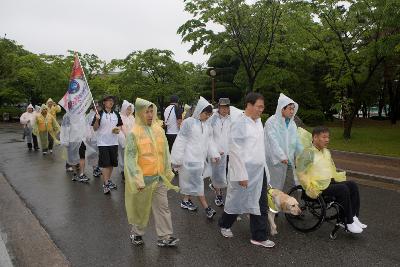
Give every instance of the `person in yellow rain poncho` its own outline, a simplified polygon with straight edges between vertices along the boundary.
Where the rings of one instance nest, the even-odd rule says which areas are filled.
[[[48,112],[53,118],[57,119],[57,113],[61,112],[61,106],[57,104],[50,98],[46,101],[46,105],[48,108]],[[51,154],[52,152],[52,148],[50,148],[51,146],[52,147],[54,142],[52,134],[48,136],[49,144],[49,148]]]
[[[60,130],[60,126],[56,120],[48,111],[48,107],[44,104],[40,107],[40,114],[37,115],[33,128],[33,134],[39,137],[42,152],[45,156],[49,150],[51,154],[52,152],[54,142],[60,144],[57,138],[57,134],[58,134]]]
[[[334,197],[335,201],[339,203],[343,208],[343,218],[348,230],[353,233],[361,233],[367,226],[358,219],[360,207],[360,199],[357,184],[352,181],[346,181],[346,176],[345,172],[337,172],[336,168],[331,156],[330,152],[327,148],[330,136],[329,129],[321,126],[314,129],[312,134],[301,128],[298,129],[299,138],[303,144],[304,150],[297,159],[296,164],[296,170],[299,180],[307,195],[311,198],[316,198],[320,195]]]
[[[57,104],[50,98],[49,98],[46,103],[47,106],[49,110],[48,111],[50,114],[51,115],[55,118],[56,118],[57,113],[61,112],[61,106]]]
[[[152,211],[155,223],[155,226],[158,237],[157,245],[162,247],[171,246],[175,246],[179,240],[172,236],[173,231],[170,211],[168,205],[167,193],[168,189],[174,189],[178,192],[179,188],[171,184],[174,174],[171,169],[170,156],[168,144],[165,134],[157,117],[157,107],[152,103],[143,99],[137,98],[135,105],[136,122],[131,131],[127,136],[126,141],[124,160],[125,188],[125,204],[128,220],[132,227],[130,238],[133,244],[138,245],[143,244],[143,236],[149,220],[150,212]]]

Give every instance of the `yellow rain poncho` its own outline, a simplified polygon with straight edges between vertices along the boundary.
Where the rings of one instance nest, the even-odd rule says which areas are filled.
[[[174,177],[171,167],[169,149],[165,134],[157,117],[157,110],[156,105],[143,99],[137,98],[135,105],[135,110],[136,118],[134,127],[127,137],[124,157],[125,163],[124,169],[125,179],[125,204],[128,220],[130,224],[142,227],[147,226],[151,210],[153,193],[157,187],[158,182],[163,182],[167,188],[179,191],[178,187],[172,185],[171,181]],[[152,125],[148,126],[145,119],[145,112],[152,104],[154,113]],[[137,188],[145,188],[139,192]]]
[[[297,175],[302,186],[306,191],[307,195],[312,198],[317,198],[323,190],[325,190],[330,184],[332,178],[337,182],[341,182],[346,180],[346,172],[337,172],[336,167],[333,161],[329,150],[325,148],[321,150],[317,149],[312,143],[312,138],[311,134],[302,128],[298,127],[298,135],[304,147],[304,150],[297,159],[296,164],[296,169]]]
[[[46,116],[43,116],[42,111],[46,109],[47,110],[49,109],[48,108],[44,103],[41,107],[40,112],[37,116],[33,127],[33,134],[39,137],[40,142],[42,150],[43,149],[47,149],[48,147],[48,134],[50,134],[54,140],[55,144],[59,144],[60,143],[58,139],[57,138],[57,134],[58,134],[60,130],[60,126],[54,117],[48,112]]]
[[[50,114],[51,115],[55,118],[56,118],[57,113],[61,112],[61,107],[57,104],[50,98],[49,98],[46,103],[46,106],[49,106],[49,103],[52,103],[53,104],[51,108],[48,109],[48,111]]]

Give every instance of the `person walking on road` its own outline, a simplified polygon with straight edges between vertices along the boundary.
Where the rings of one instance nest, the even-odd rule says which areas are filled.
[[[264,135],[263,127],[260,117],[264,109],[264,99],[262,95],[257,93],[252,92],[247,95],[245,99],[245,112],[232,122],[229,145],[230,158],[228,169],[228,175],[229,181],[224,212],[219,221],[219,225],[222,236],[229,238],[234,237],[231,229],[239,214],[250,214],[251,244],[268,248],[274,247],[275,243],[267,239],[267,199],[266,195],[268,170],[266,166],[265,156]]]
[[[118,167],[118,135],[123,124],[120,115],[113,110],[115,100],[114,96],[108,95],[103,98],[103,109],[99,113],[95,115],[92,125],[97,137],[97,143],[99,151],[99,167],[102,168],[103,182],[103,193],[108,195],[111,191],[111,189],[115,189],[118,187],[112,182],[111,178],[112,172],[114,167]]]
[[[157,118],[157,108],[155,104],[143,99],[137,98],[135,105],[136,122],[132,130],[127,136],[125,151],[125,205],[129,224],[133,225],[132,226],[130,238],[133,245],[143,245],[143,235],[145,234],[151,211],[154,219],[156,232],[158,237],[157,245],[161,247],[170,247],[175,246],[179,240],[173,236],[173,231],[171,215],[168,205],[167,190],[172,189],[179,190],[179,188],[171,184],[171,181],[174,177],[171,167],[170,156],[168,145],[165,134]]]

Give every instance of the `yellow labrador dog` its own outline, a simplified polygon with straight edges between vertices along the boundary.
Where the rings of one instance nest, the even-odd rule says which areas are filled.
[[[292,197],[277,189],[269,188],[268,191],[268,207],[269,205],[268,219],[270,226],[270,231],[271,235],[277,235],[277,227],[275,223],[275,215],[279,212],[289,213],[293,215],[301,215],[301,209],[299,208],[299,204],[296,199]]]

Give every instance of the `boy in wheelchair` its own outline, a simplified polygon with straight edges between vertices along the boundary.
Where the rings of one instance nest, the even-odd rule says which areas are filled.
[[[312,135],[312,143],[306,147],[297,159],[296,164],[296,171],[300,182],[308,197],[315,199],[320,195],[335,199],[343,208],[344,213],[342,215],[348,231],[352,233],[361,233],[367,226],[358,219],[360,207],[359,191],[356,183],[352,181],[346,181],[346,176],[345,172],[337,172],[329,151],[327,148],[330,136],[329,129],[323,126],[314,128]]]

